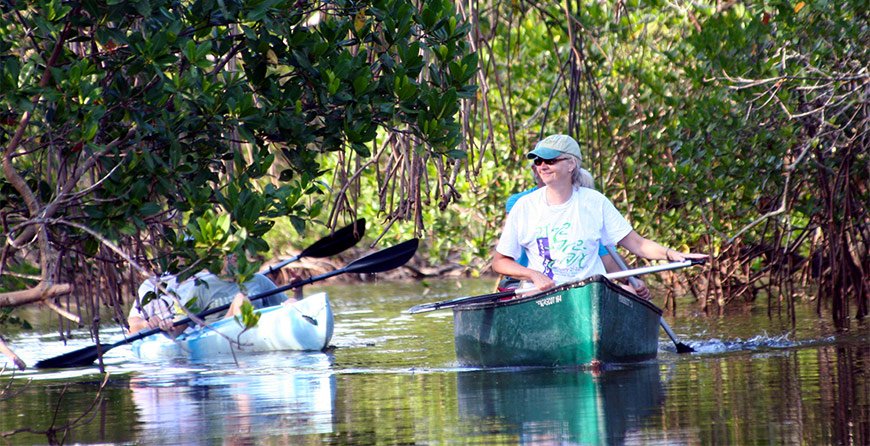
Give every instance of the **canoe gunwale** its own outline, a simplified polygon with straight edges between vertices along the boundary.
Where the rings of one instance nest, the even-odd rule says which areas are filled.
[[[600,283],[621,296],[647,308],[661,317],[664,311],[648,300],[645,300],[626,290],[621,286],[608,279],[602,275],[595,275],[585,279],[565,283],[545,291],[512,299],[475,303],[453,307],[454,312],[479,310],[483,309],[503,307],[522,304],[539,299],[548,295],[565,291],[572,288],[578,288],[596,282]]]

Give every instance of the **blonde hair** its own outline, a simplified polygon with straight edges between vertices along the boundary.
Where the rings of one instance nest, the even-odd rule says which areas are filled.
[[[575,168],[572,173],[572,184],[576,186],[592,189],[595,189],[594,183],[594,179],[589,171],[581,167],[581,163],[580,159],[574,156],[570,156],[574,160]]]

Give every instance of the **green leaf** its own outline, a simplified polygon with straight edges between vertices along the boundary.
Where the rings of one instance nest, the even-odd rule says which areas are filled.
[[[162,209],[160,205],[156,203],[149,203],[151,202],[143,204],[139,209],[139,212],[144,216],[150,216],[155,215],[162,211]]]
[[[447,156],[453,159],[457,159],[462,160],[467,158],[467,154],[465,151],[459,150],[450,150],[446,152]]]
[[[368,76],[361,75],[354,78],[353,85],[355,94],[360,95],[365,93],[368,88],[370,84],[370,80]]]
[[[46,15],[46,19],[51,22],[61,21],[72,9],[72,7],[64,3],[60,0],[52,0],[47,4]]]
[[[245,330],[255,327],[259,321],[260,317],[259,313],[255,312],[254,308],[251,302],[247,298],[240,308],[240,314],[234,316],[235,321]]]

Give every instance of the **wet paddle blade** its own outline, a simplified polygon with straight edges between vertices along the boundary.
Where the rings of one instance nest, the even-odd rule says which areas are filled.
[[[297,256],[298,258],[305,257],[321,258],[336,255],[356,245],[365,234],[366,226],[366,219],[360,218],[350,225],[346,226],[319,240],[304,250]]]
[[[682,354],[695,352],[695,349],[681,342],[678,342],[675,344],[677,353]]]
[[[666,333],[674,344],[676,348],[677,353],[681,354],[686,353],[690,353],[695,351],[693,348],[679,341],[667,322],[662,318],[660,318],[660,326],[664,329]]]
[[[112,344],[104,344],[85,347],[56,357],[44,359],[35,363],[35,368],[65,368],[82,367],[90,365],[100,356],[100,349],[103,354],[116,347],[134,342],[135,341],[161,332],[161,329],[149,329],[140,331],[133,335]],[[175,326],[190,322],[190,319],[174,322]]]
[[[267,273],[271,273],[280,269],[289,264],[299,260],[303,257],[322,258],[332,256],[340,253],[356,245],[365,234],[366,226],[366,219],[360,218],[350,225],[346,226],[319,240],[303,250],[300,254],[270,266]]]
[[[37,362],[34,367],[38,369],[59,368],[64,368],[81,367],[90,365],[98,358],[98,350],[96,345],[90,346],[52,358],[45,359]]]
[[[391,247],[371,254],[352,262],[342,269],[344,273],[375,273],[382,272],[394,269],[407,263],[415,254],[419,244],[419,239],[414,238]]]

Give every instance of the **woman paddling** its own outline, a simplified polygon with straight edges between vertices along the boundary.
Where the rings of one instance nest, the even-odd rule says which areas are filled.
[[[606,272],[598,252],[599,246],[619,244],[637,256],[653,260],[677,261],[708,258],[705,254],[683,253],[667,248],[636,233],[628,222],[605,196],[594,190],[591,174],[580,166],[582,158],[579,145],[572,137],[565,135],[551,135],[539,142],[527,157],[533,160],[535,170],[545,185],[518,200],[508,216],[494,254],[493,270],[497,273],[528,281],[541,290],[552,288],[558,283],[585,278]],[[515,261],[525,253],[529,258],[528,266],[523,266]]]
[[[534,162],[532,165],[532,174],[536,184],[534,188],[530,189],[511,195],[506,202],[506,211],[508,215],[518,199],[544,186],[544,184],[534,167]],[[598,251],[607,273],[617,272],[622,270],[605,246],[601,245]],[[644,299],[650,300],[650,292],[643,280],[638,278],[624,287]],[[498,291],[505,291],[520,288],[521,281],[513,277],[503,275],[497,286]],[[581,179],[581,187],[593,188],[591,174]],[[524,252],[516,261],[520,266],[528,266],[528,259]]]
[[[144,329],[160,328],[170,334],[179,335],[188,325],[173,327],[174,319],[186,316],[185,312],[179,308],[172,296],[161,293],[156,286],[160,281],[167,289],[177,295],[178,302],[186,306],[195,306],[198,311],[223,305],[231,304],[224,317],[232,317],[241,313],[241,306],[246,300],[246,295],[254,295],[270,291],[278,287],[264,275],[256,274],[242,286],[211,273],[204,271],[179,284],[173,275],[166,275],[159,278],[154,277],[146,279],[140,286],[138,292],[139,298],[131,308],[128,317],[129,334],[133,334]],[[262,301],[252,302],[255,308],[276,305],[288,300],[283,293],[278,293]],[[153,298],[142,304],[152,292]]]
[[[147,278],[139,287],[138,298],[131,308],[127,320],[130,334],[146,329],[158,328],[175,337],[185,330],[187,325],[173,326],[175,320],[186,316],[185,311],[178,307],[179,303],[187,307],[194,306],[198,311],[230,304],[224,318],[232,317],[241,314],[241,307],[247,301],[247,296],[268,292],[277,288],[274,282],[264,274],[256,273],[248,281],[241,285],[230,280],[226,280],[208,271],[202,271],[179,284],[174,275]],[[294,290],[294,296],[290,299],[283,293],[278,293],[253,303],[254,308],[262,308],[300,300],[302,295],[301,286]],[[235,256],[227,256],[224,274],[229,276],[229,268],[236,268]],[[158,287],[160,282],[167,290],[175,294],[178,300],[160,291]],[[291,278],[299,278],[296,274],[291,273]]]

